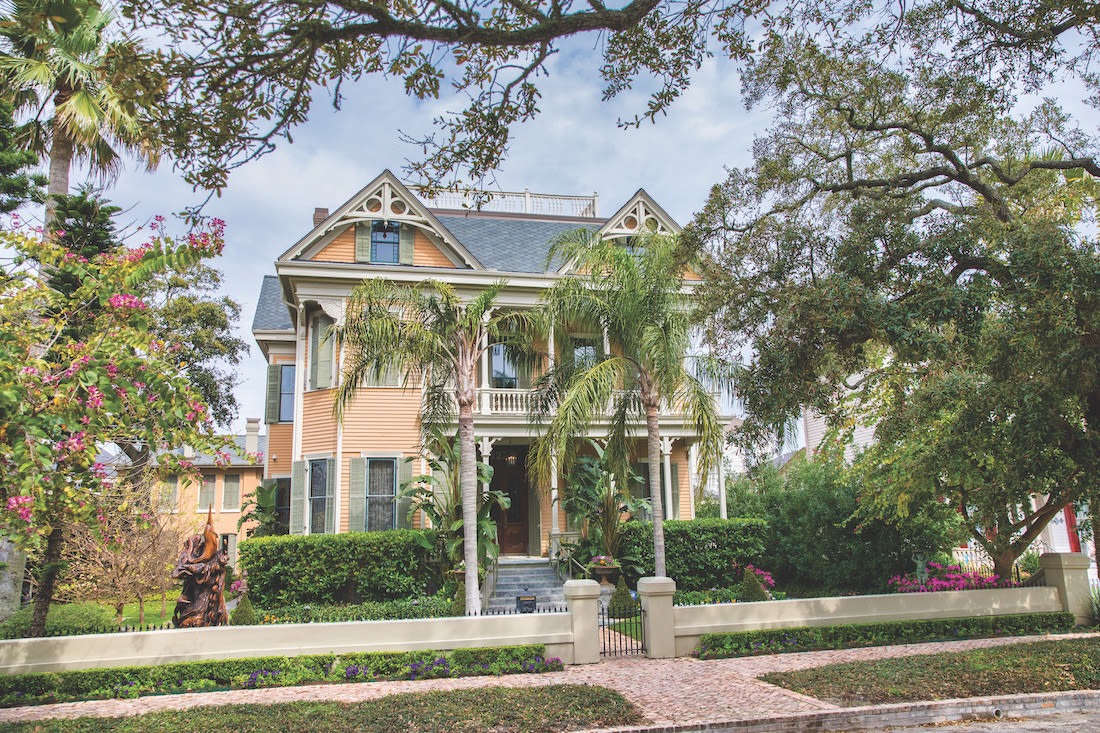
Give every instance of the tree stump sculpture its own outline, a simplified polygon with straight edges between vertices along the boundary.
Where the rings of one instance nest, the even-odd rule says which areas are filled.
[[[195,535],[185,541],[172,577],[183,580],[183,588],[173,613],[173,625],[178,628],[228,625],[228,614],[223,596],[225,577],[225,569],[228,562],[228,555],[220,550],[217,536],[212,524],[212,510],[209,510],[206,526],[203,533]]]

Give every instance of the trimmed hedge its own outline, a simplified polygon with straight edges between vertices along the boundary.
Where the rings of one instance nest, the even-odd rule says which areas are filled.
[[[117,619],[115,613],[108,607],[93,603],[78,603],[68,604],[54,603],[49,607],[45,628],[45,636],[58,636],[101,633],[106,629],[117,629]],[[0,625],[0,638],[5,639],[29,637],[33,613],[33,604],[19,610]]]
[[[381,601],[423,596],[429,574],[428,561],[431,551],[421,544],[419,535],[434,547],[435,533],[431,530],[391,530],[379,532],[356,532],[331,535],[289,535],[247,539],[239,544],[239,564],[247,570],[250,595],[255,606],[267,608],[300,604],[331,604],[361,601]]]
[[[460,649],[445,652],[431,651],[320,654],[291,657],[264,657],[83,670],[61,672],[0,676],[0,705],[7,706],[56,702],[86,698],[135,697],[141,695],[215,688],[279,686],[326,681],[335,682],[368,681],[381,678],[410,679],[553,671],[561,668],[561,660],[545,660],[545,645]]]
[[[747,564],[759,564],[766,547],[768,522],[758,518],[732,518],[726,519],[667,520],[663,524],[666,549],[666,564],[668,575],[675,579],[679,590],[690,591],[732,587],[740,584],[743,566]],[[629,585],[636,585],[638,577],[654,575],[653,528],[650,522],[628,522],[624,526],[620,552]],[[638,576],[635,564],[640,566],[643,575]]]
[[[1020,635],[1048,632],[1065,632],[1074,629],[1074,615],[1068,611],[1030,614],[888,622],[879,623],[773,629],[756,631],[703,634],[695,655],[701,659],[712,659],[791,652],[957,639]]]
[[[313,623],[413,619],[446,617],[451,615],[451,599],[443,594],[392,601],[369,601],[361,604],[343,605],[297,605],[256,611],[256,623]]]

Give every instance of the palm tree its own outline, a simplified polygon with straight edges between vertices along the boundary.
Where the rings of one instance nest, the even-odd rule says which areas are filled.
[[[707,386],[686,366],[692,341],[693,321],[683,284],[684,262],[678,258],[675,239],[654,235],[634,239],[629,245],[597,237],[581,228],[556,239],[550,254],[570,264],[577,276],[561,278],[541,299],[546,318],[556,325],[605,333],[614,353],[583,359],[565,358],[541,380],[537,409],[551,420],[532,452],[532,471],[542,479],[549,475],[554,461],[561,460],[566,468],[576,452],[576,437],[585,434],[594,418],[610,414],[605,457],[616,474],[625,474],[631,455],[631,430],[644,420],[647,442],[656,576],[666,575],[662,504],[660,498],[660,411],[662,406],[682,412],[701,438],[700,469],[705,473],[720,461],[723,432],[715,401]]]
[[[346,325],[333,331],[347,354],[344,375],[336,394],[335,410],[339,420],[365,378],[380,378],[391,369],[401,375],[403,388],[422,388],[424,405],[421,417],[422,442],[426,442],[434,431],[451,422],[457,405],[463,528],[463,554],[466,571],[466,609],[476,614],[480,606],[477,551],[477,525],[478,497],[473,410],[477,401],[478,364],[482,353],[494,343],[500,343],[517,364],[529,364],[535,357],[531,338],[532,318],[521,311],[498,311],[495,301],[507,282],[499,280],[465,302],[448,283],[426,280],[414,286],[402,286],[381,280],[366,280],[355,290],[349,302]]]
[[[120,167],[120,149],[138,156],[152,170],[159,160],[159,147],[151,127],[143,123],[142,112],[153,105],[161,87],[157,77],[143,68],[144,56],[137,41],[123,34],[109,41],[108,32],[116,17],[94,0],[10,0],[10,12],[0,19],[0,95],[14,105],[16,113],[29,117],[18,129],[17,142],[21,147],[50,160],[45,223],[51,223],[57,196],[68,194],[70,169],[74,159],[86,161],[94,172],[107,176],[116,175]]]

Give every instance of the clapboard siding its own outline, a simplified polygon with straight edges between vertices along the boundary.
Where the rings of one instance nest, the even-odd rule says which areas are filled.
[[[349,226],[346,230],[338,235],[310,260],[314,261],[351,263],[355,262],[355,226]]]
[[[293,440],[293,425],[289,422],[279,424],[269,424],[268,429],[267,451],[268,457],[268,473],[269,477],[278,476],[286,476],[290,475],[293,458],[292,454]]]
[[[418,228],[415,235],[413,265],[425,267],[454,268],[455,266],[447,256],[432,242],[424,231]]]
[[[334,390],[330,389],[307,391],[303,396],[302,455],[318,453],[334,453],[336,446],[336,420],[332,413]]]

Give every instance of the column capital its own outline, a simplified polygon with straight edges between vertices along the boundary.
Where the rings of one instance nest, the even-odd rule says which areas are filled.
[[[661,450],[662,454],[666,456],[671,454],[673,443],[673,438],[663,437],[659,440],[661,440]]]

